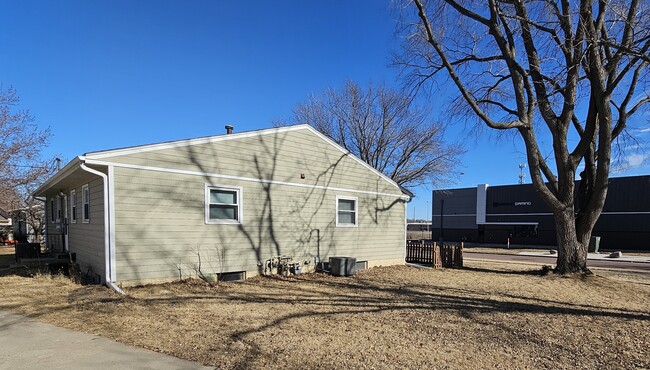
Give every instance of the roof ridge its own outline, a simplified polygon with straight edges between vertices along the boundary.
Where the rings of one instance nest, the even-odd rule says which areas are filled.
[[[225,140],[231,140],[246,137],[252,137],[281,132],[291,131],[311,127],[307,124],[298,124],[262,129],[245,131],[238,133],[227,134],[227,133],[215,135],[184,139],[145,144],[85,153],[84,156],[90,159],[98,159],[140,152],[152,151],[208,143]]]

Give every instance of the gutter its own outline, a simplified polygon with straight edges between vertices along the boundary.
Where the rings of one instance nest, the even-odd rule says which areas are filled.
[[[398,185],[399,188],[402,192],[404,194],[408,197],[407,202],[408,203],[413,200],[414,197],[415,199],[415,194],[409,190],[404,187],[400,185]]]
[[[111,258],[110,232],[111,227],[109,214],[110,210],[109,199],[109,191],[108,176],[101,172],[88,167],[82,162],[79,167],[85,171],[101,177],[103,181],[104,209],[104,242],[105,264],[105,284],[119,294],[125,295],[124,291],[119,288],[112,279],[111,273],[114,268],[114,262]]]

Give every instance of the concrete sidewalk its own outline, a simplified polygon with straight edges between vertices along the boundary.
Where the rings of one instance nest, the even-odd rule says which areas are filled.
[[[0,311],[0,365],[0,369],[32,369],[36,370],[51,369],[200,369],[213,369],[197,363],[180,359],[167,355],[143,349],[128,346],[106,338],[74,331],[35,321],[29,318]]]

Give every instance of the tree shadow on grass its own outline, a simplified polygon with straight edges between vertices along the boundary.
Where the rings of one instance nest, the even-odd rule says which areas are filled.
[[[479,292],[428,286],[429,293],[407,287],[393,287],[387,288],[354,279],[349,279],[344,281],[318,281],[319,285],[327,285],[337,293],[328,298],[311,296],[309,288],[299,287],[297,295],[305,296],[310,308],[302,312],[282,315],[265,324],[240,330],[230,335],[230,340],[246,342],[251,348],[239,365],[242,369],[254,363],[255,357],[262,352],[254,339],[247,340],[247,336],[268,330],[273,330],[293,320],[309,317],[315,322],[340,315],[414,311],[448,311],[455,312],[461,317],[481,325],[498,327],[502,332],[517,335],[522,334],[505,324],[486,319],[484,315],[494,313],[531,313],[536,315],[563,316],[603,317],[630,320],[650,321],[650,314],[646,312],[626,309],[615,309],[605,306],[585,305],[506,294],[500,294],[494,297]],[[283,303],[277,297],[270,295],[262,296],[231,296],[226,299],[254,303]],[[543,340],[536,338],[533,333],[526,333],[528,342],[541,344]],[[376,296],[377,292],[386,293],[382,296]],[[323,306],[329,310],[323,311]],[[297,294],[293,291],[288,294]]]
[[[253,365],[258,357],[265,354],[261,346],[252,335],[288,326],[295,320],[309,318],[316,322],[345,315],[392,313],[400,315],[416,315],[427,312],[446,312],[481,325],[496,325],[502,332],[522,336],[514,327],[502,322],[495,322],[486,315],[497,313],[542,315],[546,317],[569,316],[595,318],[608,318],[627,321],[650,322],[650,313],[638,310],[595,304],[591,305],[558,300],[552,300],[521,294],[512,294],[481,289],[445,287],[435,283],[413,284],[399,278],[400,270],[396,269],[393,274],[378,279],[371,276],[358,275],[354,277],[336,278],[317,273],[293,278],[261,277],[238,283],[224,283],[216,287],[202,285],[164,286],[170,292],[163,295],[146,295],[147,291],[124,298],[115,296],[107,288],[105,293],[94,291],[101,288],[81,287],[70,293],[65,302],[54,304],[43,299],[43,306],[35,310],[31,317],[45,315],[55,310],[111,313],[114,309],[117,315],[121,315],[119,305],[133,305],[147,308],[146,312],[160,312],[164,315],[166,308],[181,305],[197,305],[207,312],[222,304],[238,304],[242,312],[247,312],[249,305],[268,305],[269,320],[261,324],[249,324],[236,331],[224,333],[224,340],[245,343],[248,347],[238,360],[236,367],[245,368]],[[20,309],[17,305],[0,305],[4,309]],[[528,339],[534,343],[538,334],[532,333]],[[474,272],[487,272],[480,269],[470,269]],[[286,307],[292,307],[290,312],[286,312]]]
[[[493,273],[503,275],[535,276],[545,276],[549,275],[553,273],[553,267],[545,265],[538,268],[522,269],[507,269],[509,270],[501,269],[495,269],[479,267],[469,267],[465,266],[461,269],[469,271],[485,273]]]
[[[386,287],[353,278],[348,278],[342,281],[317,281],[301,280],[280,282],[280,279],[264,278],[259,280],[279,281],[276,287],[271,284],[265,284],[265,291],[256,293],[222,290],[217,290],[212,294],[200,294],[178,297],[129,298],[134,301],[144,305],[173,304],[195,302],[213,303],[226,302],[232,303],[305,304],[316,307],[345,308],[355,309],[355,312],[374,312],[378,310],[400,310],[404,309],[468,311],[483,312],[532,312],[542,314],[558,314],[582,316],[607,317],[638,320],[650,320],[649,312],[603,306],[579,304],[504,293],[497,294],[452,288],[425,286],[404,286]]]

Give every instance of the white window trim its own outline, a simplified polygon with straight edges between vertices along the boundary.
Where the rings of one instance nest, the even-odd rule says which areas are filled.
[[[71,223],[75,223],[77,222],[76,218],[77,218],[76,208],[77,210],[76,199],[76,190],[71,190],[70,193],[70,209],[69,222]]]
[[[222,185],[218,185],[206,183],[205,186],[204,209],[205,224],[243,224],[243,187],[239,186]],[[235,191],[237,195],[237,208],[238,220],[214,220],[210,219],[210,206],[210,191],[212,189],[232,191]]]
[[[336,227],[345,227],[354,228],[358,227],[359,222],[358,205],[359,202],[357,197],[343,196],[336,196]],[[339,200],[350,200],[354,201],[354,207],[355,223],[353,224],[343,223],[339,223]]]
[[[84,184],[81,189],[82,197],[82,222],[85,223],[89,223],[90,221],[90,199],[89,184]],[[85,189],[86,190],[88,190],[88,194],[87,199],[84,200]],[[86,214],[85,208],[86,202],[88,205],[88,214]]]

